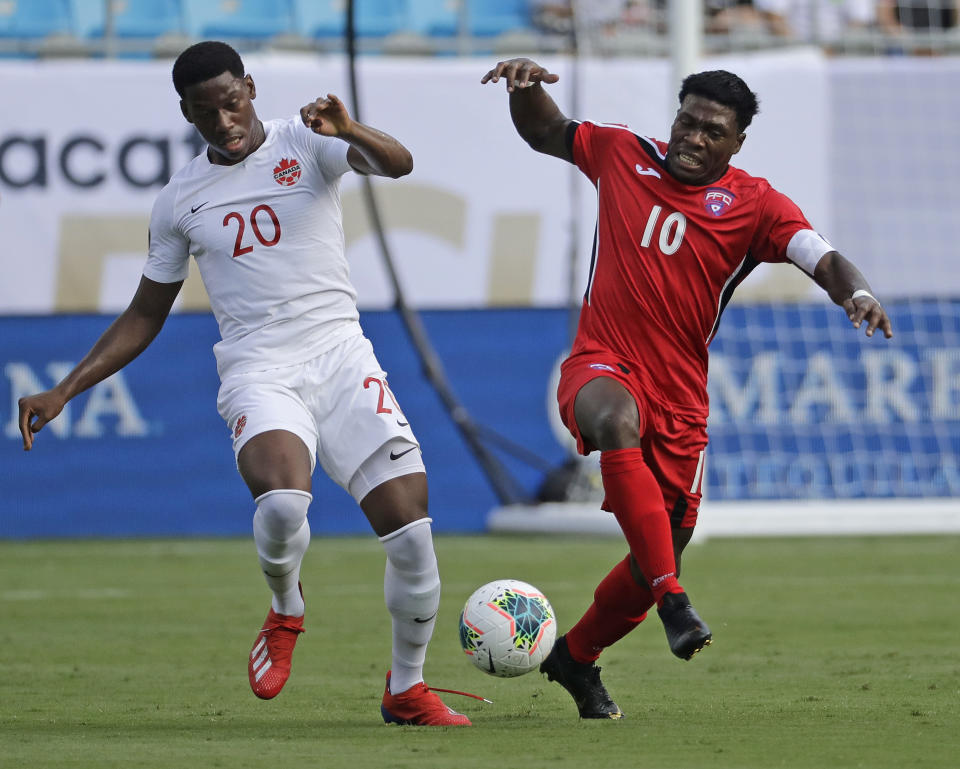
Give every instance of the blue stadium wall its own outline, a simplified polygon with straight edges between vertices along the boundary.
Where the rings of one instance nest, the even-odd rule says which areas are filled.
[[[75,362],[113,319],[105,316],[0,317],[0,361],[5,375],[0,383],[0,418],[4,427],[0,451],[0,538],[168,535],[249,535],[254,506],[235,466],[229,431],[215,409],[218,382],[211,346],[218,340],[217,325],[210,314],[172,314],[155,342],[122,373],[122,382],[80,395],[59,418],[59,436],[50,424],[38,435],[32,451],[24,453],[16,426],[16,396],[31,377],[45,389],[59,378],[67,362]],[[457,393],[476,420],[511,438],[549,463],[562,463],[566,451],[553,437],[546,418],[546,391],[551,369],[566,340],[567,314],[564,310],[424,312],[423,321]],[[420,441],[429,476],[431,511],[437,531],[475,532],[484,529],[485,515],[499,502],[437,395],[427,382],[397,313],[366,312],[361,322]],[[317,470],[310,524],[315,532],[338,534],[370,531],[354,500]],[[504,457],[520,484],[534,494],[543,472]]]
[[[890,303],[898,334],[892,340],[870,339],[851,329],[841,310],[821,304],[730,306],[711,350],[711,439],[705,489],[712,500],[903,498],[939,498],[960,496],[960,301]],[[228,430],[214,409],[218,382],[211,348],[218,334],[209,314],[173,315],[153,345],[115,380],[78,397],[64,414],[40,434],[32,452],[23,453],[16,423],[16,397],[57,380],[112,320],[105,316],[0,317],[0,426],[0,538],[196,535],[249,535],[253,505],[235,469]],[[422,318],[458,396],[475,419],[541,458],[539,468],[492,449],[532,497],[544,479],[544,468],[562,465],[567,449],[550,428],[551,372],[566,342],[568,315],[563,309],[427,311]],[[480,532],[498,499],[424,375],[398,316],[391,312],[365,312],[361,321],[420,440],[430,479],[432,512],[437,532]],[[317,534],[367,533],[365,519],[347,494],[318,472],[310,523]]]

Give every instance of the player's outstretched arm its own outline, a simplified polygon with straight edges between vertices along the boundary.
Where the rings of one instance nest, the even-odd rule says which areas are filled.
[[[872,336],[878,327],[887,339],[893,336],[890,318],[878,300],[874,296],[866,279],[855,265],[835,250],[824,255],[817,264],[814,273],[814,279],[828,294],[833,301],[845,310],[854,327],[859,329],[865,320],[867,324],[865,332],[867,336]]]
[[[542,83],[555,84],[560,78],[528,58],[518,58],[500,62],[482,77],[481,83],[505,81],[509,96],[511,117],[518,133],[534,150],[566,160],[573,161],[565,138],[570,121],[559,109],[553,100],[542,87]]]
[[[66,377],[52,389],[42,393],[24,397],[19,400],[19,425],[23,440],[23,449],[29,451],[32,447],[34,434],[58,415],[69,400],[122,368],[139,355],[151,342],[163,326],[183,282],[164,284],[142,277],[136,294],[128,307],[101,336],[88,353]]]
[[[332,93],[300,108],[300,116],[305,125],[317,134],[340,138],[350,145],[347,157],[349,164],[359,173],[397,178],[409,174],[413,167],[412,156],[408,149],[392,136],[354,120],[340,99]]]

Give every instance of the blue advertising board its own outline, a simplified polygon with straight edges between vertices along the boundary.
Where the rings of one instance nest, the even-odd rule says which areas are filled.
[[[895,334],[887,341],[879,331],[871,338],[852,328],[844,313],[831,305],[737,305],[726,309],[719,334],[710,347],[710,444],[706,466],[706,492],[712,500],[772,499],[941,498],[960,495],[960,300],[933,299],[892,302],[886,306]]]
[[[0,425],[0,538],[154,535],[249,535],[254,505],[235,467],[229,431],[215,409],[218,380],[211,346],[219,339],[215,321],[207,314],[172,315],[154,343],[124,371],[76,398],[59,418],[39,432],[32,452],[23,452],[17,422],[17,398],[50,387],[81,357],[113,319],[101,316],[0,317]],[[476,421],[511,439],[547,464],[560,464],[566,455],[547,425],[547,382],[566,339],[568,316],[564,310],[522,310],[424,312],[423,322],[452,383],[453,390]],[[436,531],[476,532],[484,529],[486,513],[499,501],[433,388],[429,385],[398,314],[391,312],[365,312],[360,320],[421,443],[430,485],[430,508]],[[365,533],[371,531],[354,500],[317,469],[310,518],[314,533]],[[526,492],[534,495],[543,471],[492,448]]]
[[[824,304],[730,306],[711,349],[711,412],[704,492],[713,500],[894,497],[947,497],[960,494],[960,300],[891,303],[895,337],[868,339],[850,326],[842,311]],[[112,320],[104,316],[0,317],[0,538],[102,536],[249,535],[254,506],[235,468],[229,432],[214,408],[218,383],[211,347],[219,338],[211,315],[172,315],[156,341],[126,369],[82,395],[38,435],[33,452],[23,452],[17,423],[17,399],[59,381]],[[535,497],[549,470],[563,465],[570,447],[549,420],[556,407],[550,379],[567,341],[568,312],[560,309],[426,311],[421,317],[456,394],[475,422],[523,450],[506,452],[500,440],[486,443],[528,497]],[[502,503],[430,383],[396,312],[367,312],[361,322],[421,443],[429,477],[431,514],[438,532],[480,532],[490,509]],[[317,470],[310,524],[316,534],[368,533],[369,527],[352,499]]]

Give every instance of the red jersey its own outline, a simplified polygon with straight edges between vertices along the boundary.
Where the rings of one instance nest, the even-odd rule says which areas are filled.
[[[689,186],[673,178],[664,167],[665,143],[640,136],[623,126],[585,122],[575,126],[572,148],[573,161],[597,187],[598,217],[588,283],[571,354],[606,350],[634,365],[650,396],[673,411],[706,418],[708,409],[707,382],[708,346],[733,291],[759,262],[786,262],[788,244],[797,231],[813,229],[797,206],[765,180],[730,166],[722,177],[708,186]]]

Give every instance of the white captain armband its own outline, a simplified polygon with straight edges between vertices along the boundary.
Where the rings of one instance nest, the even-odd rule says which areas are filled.
[[[829,252],[836,250],[828,241],[815,231],[806,229],[796,231],[789,242],[786,251],[787,258],[796,265],[812,276],[816,267],[822,256]]]

